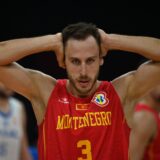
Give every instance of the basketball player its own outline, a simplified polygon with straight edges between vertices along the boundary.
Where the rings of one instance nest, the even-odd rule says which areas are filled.
[[[155,88],[154,88],[142,98],[142,100],[137,104],[135,108],[135,112],[133,118],[133,123],[131,132],[130,137],[130,160],[160,160],[160,85]]]
[[[5,88],[3,84],[1,82],[0,85],[0,160],[31,160],[31,155],[29,154],[26,136],[24,131],[25,129],[25,119],[24,115],[23,106],[21,102],[11,96],[11,91]]]
[[[160,65],[158,61],[160,61],[160,40],[155,38],[135,36],[128,36],[113,34],[108,34],[101,30],[98,30],[95,25],[84,23],[77,23],[66,27],[62,32],[54,35],[48,35],[40,37],[19,39],[11,40],[0,43],[0,76],[0,80],[9,88],[19,93],[27,98],[31,101],[39,126],[39,131],[38,148],[40,160],[86,160],[128,160],[128,151],[130,118],[133,112],[135,104],[140,97],[160,81]],[[134,52],[158,62],[149,62],[140,66],[137,70],[126,74],[110,82],[97,80],[100,67],[103,63],[102,57],[106,55],[108,50],[121,50]],[[13,62],[29,55],[36,54],[44,51],[54,51],[60,66],[66,69],[68,76],[68,80],[58,80],[38,71],[25,68]]]

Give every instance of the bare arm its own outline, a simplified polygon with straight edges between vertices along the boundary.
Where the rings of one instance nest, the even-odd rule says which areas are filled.
[[[106,45],[105,49],[106,48],[109,50],[120,50],[137,53],[138,54],[143,56],[149,59],[157,61],[160,61],[160,39],[151,37],[137,36],[130,36],[114,34],[107,34],[103,33],[103,39],[102,39],[104,47]]]
[[[116,90],[121,100],[124,112],[129,126],[131,127],[133,112],[134,114],[134,107],[137,102],[151,89],[155,86],[157,86],[160,82],[160,62],[154,62],[150,61],[148,62],[143,64],[136,70],[123,75],[113,80],[112,83]]]
[[[56,82],[56,80],[55,79],[40,72],[28,69],[25,68],[13,62],[18,60],[26,56],[38,53],[38,52],[49,51],[54,51],[55,53],[60,66],[63,66],[63,60],[62,62],[63,57],[62,48],[61,35],[60,33],[53,35],[42,36],[40,37],[30,38],[18,39],[6,41],[0,43],[0,81],[5,84],[5,86],[12,90],[13,90],[24,96],[31,101],[36,117],[39,124],[42,120],[45,112],[45,108],[47,105],[48,99],[53,88]]]
[[[45,51],[54,51],[57,57],[57,59],[61,58],[63,56],[62,54],[61,35],[59,32],[58,34],[52,35],[43,36],[39,37],[29,38],[25,38],[10,40],[2,42],[0,42],[0,65],[7,65],[24,57],[30,55]]]
[[[147,146],[151,141],[155,135],[156,133],[156,123],[154,118],[151,113],[143,111],[135,113],[133,119],[133,123],[131,132],[130,136],[129,153],[130,160],[142,160],[144,156],[145,151]]]
[[[129,36],[114,34],[106,34],[103,30],[99,30],[99,31],[101,35],[102,43],[102,47],[103,51],[114,50],[121,50],[125,51],[134,52],[145,57],[154,61],[156,62],[150,62],[142,65],[135,71],[130,74],[126,74],[113,80],[113,84],[119,95],[121,100],[122,104],[126,103],[126,101],[134,101],[141,96],[150,89],[156,85],[160,82],[160,39],[151,37],[137,36]],[[105,56],[105,52],[103,52],[103,56]]]
[[[45,111],[48,101],[50,95],[56,82],[57,81],[53,78],[49,76],[38,71],[27,69],[15,63],[12,63],[12,64],[5,66],[0,66],[0,75],[4,75],[2,76],[0,76],[0,81],[5,84],[6,87],[24,96],[31,101],[35,115],[39,124],[42,122]]]
[[[0,75],[4,75],[0,77],[0,81],[1,81],[9,88],[21,94],[31,100],[31,98],[36,97],[37,97],[38,92],[35,92],[35,89],[37,89],[35,85],[37,82],[36,83],[36,79],[38,76],[38,71],[37,74],[30,74],[33,73],[17,64],[13,64],[13,62],[18,60],[26,56],[38,53],[39,52],[46,51],[50,51],[48,50],[54,51],[56,55],[59,62],[60,63],[62,63],[60,59],[61,59],[63,52],[62,54],[61,34],[57,33],[59,34],[30,38],[18,39],[6,41],[0,43]],[[40,76],[43,77],[48,77],[46,76]]]
[[[132,78],[129,83],[128,90],[128,100],[140,98],[147,92],[152,88],[160,83],[160,62],[154,62],[150,61],[143,64],[136,70],[132,77]]]

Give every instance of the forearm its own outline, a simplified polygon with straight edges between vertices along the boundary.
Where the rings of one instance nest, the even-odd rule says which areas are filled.
[[[40,52],[52,50],[54,50],[54,43],[57,43],[55,42],[54,41],[54,35],[46,35],[48,36],[44,36],[32,38],[27,38],[11,40],[6,41],[2,42],[0,42],[0,65],[5,65],[10,63],[14,61],[16,61],[26,56]]]
[[[135,146],[131,148],[130,146],[129,153],[129,159],[132,160],[142,160],[143,159],[143,155],[144,149],[142,152],[142,150],[139,146],[138,144],[137,148],[134,148]]]
[[[144,155],[145,146],[143,140],[142,142],[140,138],[139,140],[136,136],[137,135],[132,132],[134,131],[131,131],[130,135],[129,150],[129,159],[132,160],[142,160]]]
[[[156,38],[149,37],[137,36],[128,36],[113,34],[109,34],[108,36],[109,42],[107,42],[107,45],[109,45],[109,50],[121,50],[131,52],[133,52],[143,56],[149,59],[155,60],[156,61],[160,61],[160,40]]]

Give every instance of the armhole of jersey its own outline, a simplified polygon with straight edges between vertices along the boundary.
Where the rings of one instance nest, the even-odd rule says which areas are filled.
[[[117,97],[119,101],[121,108],[121,109],[123,113],[123,119],[122,123],[124,124],[125,122],[127,124],[127,120],[126,120],[124,112],[122,103],[120,98],[112,83],[111,82],[107,82],[109,83],[108,88],[111,87],[112,88],[112,92],[114,92],[114,93]],[[129,125],[127,125],[127,126],[128,126]]]
[[[119,96],[116,90],[111,82],[107,82],[109,83],[108,88],[112,88],[112,92],[114,92],[114,93],[117,97],[118,98],[121,105],[122,107],[122,104]]]
[[[44,114],[44,117],[41,123],[37,125],[39,126],[38,127],[42,126],[43,129],[43,126],[44,122],[48,109],[48,107],[53,95],[57,89],[59,85],[59,81],[64,81],[62,80],[57,80],[55,87],[53,88],[50,95],[47,103],[46,110]]]

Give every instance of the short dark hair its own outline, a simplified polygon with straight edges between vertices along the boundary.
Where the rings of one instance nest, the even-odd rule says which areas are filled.
[[[97,26],[91,23],[80,22],[78,23],[77,23],[69,25],[62,30],[62,35],[63,45],[64,49],[65,49],[67,41],[70,39],[83,40],[84,40],[90,36],[93,36],[95,39],[99,48],[100,54],[101,52],[101,46],[100,48],[101,43],[101,39],[100,34],[97,27],[95,27]]]

